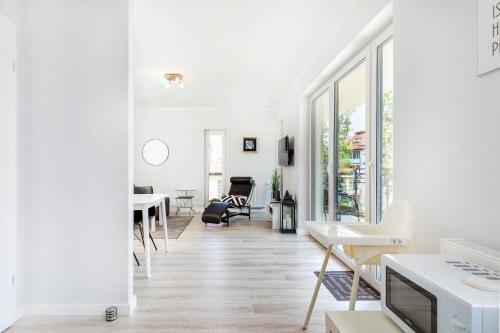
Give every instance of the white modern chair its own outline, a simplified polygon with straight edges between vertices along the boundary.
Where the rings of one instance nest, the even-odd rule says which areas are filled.
[[[407,248],[411,241],[413,233],[413,215],[409,202],[398,200],[393,203],[386,209],[382,221],[377,225],[362,223],[322,222],[307,221],[304,228],[316,239],[327,246],[327,250],[305,321],[303,328],[306,329],[322,282],[331,251],[333,246],[342,245],[345,254],[354,261],[354,275],[349,306],[349,310],[354,311],[361,269],[362,265],[380,265],[380,258],[382,254],[394,254],[403,252]]]

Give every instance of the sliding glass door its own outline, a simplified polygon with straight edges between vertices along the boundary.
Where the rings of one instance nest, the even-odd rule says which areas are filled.
[[[367,69],[366,60],[363,59],[335,82],[335,140],[336,144],[335,155],[335,217],[337,221],[348,222],[366,221],[366,216],[367,182],[366,164],[367,160],[367,106],[366,85]]]
[[[311,144],[312,150],[312,172],[311,176],[312,180],[312,187],[311,191],[312,197],[312,219],[316,221],[325,221],[329,220],[331,191],[331,175],[329,171],[330,159],[330,103],[329,92],[325,91],[319,96],[314,99],[312,103],[312,114],[311,118],[312,128]]]
[[[206,162],[205,160],[206,168],[206,179],[205,177],[206,198],[205,202],[215,198],[219,198],[224,193],[225,185],[225,177],[224,173],[225,169],[225,130],[206,130],[205,132]]]
[[[377,210],[377,224],[382,218],[384,211],[393,201],[393,102],[393,41],[391,37],[377,48],[377,68],[377,131],[377,200],[376,204]]]
[[[390,27],[355,56],[327,82],[324,86],[310,97],[311,114],[311,219],[318,221],[332,220],[338,222],[361,223],[365,222],[375,224],[381,222],[385,209],[393,202],[393,113],[393,43]],[[363,277],[377,287],[379,283],[379,269],[372,267],[365,267],[362,273]],[[349,264],[340,245],[334,248],[335,254]]]

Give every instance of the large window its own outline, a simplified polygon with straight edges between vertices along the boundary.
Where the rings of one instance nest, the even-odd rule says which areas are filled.
[[[329,206],[330,176],[328,171],[330,155],[330,125],[329,104],[330,100],[328,91],[321,93],[321,95],[313,100],[312,111],[312,201],[312,215],[314,220],[323,221],[328,220],[329,214]]]
[[[390,28],[373,40],[364,50],[354,56],[317,91],[311,95],[310,104],[311,130],[311,219],[317,221],[332,220],[340,222],[366,222],[374,224],[381,222],[385,209],[393,202],[394,190],[393,107],[393,43]],[[376,286],[379,280],[376,269],[367,267],[361,274]],[[343,258],[342,246],[338,246],[333,250],[339,257]]]
[[[225,132],[216,130],[207,130],[205,135],[206,147],[206,169],[207,173],[206,177],[207,201],[215,198],[219,198],[223,193],[224,189],[224,165],[225,143]]]
[[[377,156],[377,223],[381,220],[384,211],[393,200],[393,42],[392,38],[385,41],[382,45],[378,46],[377,51],[378,60],[377,65],[377,124],[377,139],[378,143]]]
[[[335,204],[335,214],[336,220],[353,222],[365,220],[366,214],[365,204],[366,196],[366,119],[366,73],[367,67],[365,59],[335,82],[335,134],[336,143],[335,156]]]

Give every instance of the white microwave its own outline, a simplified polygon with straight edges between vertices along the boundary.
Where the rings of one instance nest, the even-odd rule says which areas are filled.
[[[499,333],[499,315],[500,291],[486,291],[470,286],[463,281],[469,278],[480,277],[486,282],[497,283],[500,279],[499,273],[455,256],[443,255],[383,255],[381,263],[382,283],[381,301],[383,310],[404,332],[433,333],[469,332],[474,333]]]

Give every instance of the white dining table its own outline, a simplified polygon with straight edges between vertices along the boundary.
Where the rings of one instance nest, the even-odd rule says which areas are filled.
[[[165,199],[170,196],[167,194],[154,193],[156,194],[133,194],[133,200],[134,210],[138,210],[142,211],[143,230],[144,238],[145,258],[146,274],[147,278],[151,278],[150,251],[149,235],[150,231],[149,222],[149,216],[148,212],[149,208],[160,206],[160,223],[163,223],[163,231],[165,243],[165,252],[169,251],[168,238],[167,222]]]

